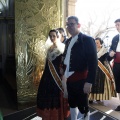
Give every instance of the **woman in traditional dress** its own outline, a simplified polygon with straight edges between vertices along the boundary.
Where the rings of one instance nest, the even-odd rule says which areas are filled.
[[[60,74],[60,67],[62,54],[64,51],[65,45],[60,41],[59,32],[56,30],[50,30],[49,35],[50,40],[52,44],[50,46],[47,53],[47,56],[45,68],[41,79],[40,82],[38,90],[37,99],[37,112],[38,116],[42,117],[42,120],[63,120],[65,119],[64,112],[64,106],[63,91],[60,77],[58,76],[62,76]]]
[[[103,44],[103,40],[102,42],[101,38],[96,38],[95,40],[97,49],[98,63],[98,67],[96,77],[95,83],[92,87],[92,92],[90,94],[89,99],[89,103],[93,103],[93,100],[99,101],[104,100],[109,100],[112,98],[110,97],[115,97],[116,95],[115,87],[115,83],[112,71],[110,65],[108,61],[112,60],[111,59],[108,55],[108,50]]]

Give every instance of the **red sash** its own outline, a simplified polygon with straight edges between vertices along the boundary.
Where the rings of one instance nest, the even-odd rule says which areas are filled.
[[[67,81],[75,81],[82,80],[87,78],[88,71],[86,70],[82,72],[75,72],[70,76],[67,78]]]
[[[120,63],[120,52],[116,52],[114,60],[115,63]]]

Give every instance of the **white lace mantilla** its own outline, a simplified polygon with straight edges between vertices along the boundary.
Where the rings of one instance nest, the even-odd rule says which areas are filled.
[[[108,49],[106,47],[102,46],[102,48],[98,51],[97,55],[98,59],[106,53],[108,52]]]

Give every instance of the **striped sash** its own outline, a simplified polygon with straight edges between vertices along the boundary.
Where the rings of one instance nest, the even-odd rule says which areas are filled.
[[[61,80],[58,74],[57,75],[57,71],[56,71],[54,66],[50,60],[48,58],[48,65],[53,78],[54,78],[54,80],[57,85],[62,92],[63,92],[63,89]]]
[[[112,85],[112,86],[115,91],[115,84],[113,83],[114,81],[113,82],[113,77],[111,76],[109,72],[103,64],[98,60],[98,65],[99,67],[103,72],[109,79],[113,84]]]

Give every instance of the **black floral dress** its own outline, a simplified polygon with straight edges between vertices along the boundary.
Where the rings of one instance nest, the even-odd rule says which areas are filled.
[[[60,94],[60,90],[55,81],[51,73],[48,65],[48,61],[47,60],[45,67],[45,71],[44,69],[43,75],[40,81],[40,84],[38,89],[37,100],[37,104],[38,108],[43,109],[47,108],[48,109],[59,108],[60,106],[60,100],[59,98]],[[59,56],[55,58],[52,62],[59,76],[60,76],[59,67],[60,67],[61,59],[61,55],[59,55]]]
[[[55,80],[52,75],[51,70],[49,67],[48,60],[49,59],[52,63],[56,71],[60,78],[60,68],[62,56],[62,54],[59,50],[58,48],[52,48],[54,49],[49,49],[48,52],[45,68],[41,79],[40,82],[38,90],[37,99],[37,115],[43,118],[41,119],[44,120],[64,120],[65,117],[64,112],[64,103],[63,105],[64,101],[63,94],[56,83]]]
[[[114,87],[115,85],[114,76],[112,82],[105,74],[102,69],[98,68],[100,67],[98,65],[96,76],[95,82],[92,87],[92,92],[90,93],[89,100],[110,100],[112,96],[113,97],[116,97],[116,94],[115,87],[113,89],[113,85]],[[104,48],[104,47],[96,54],[98,55],[98,59],[104,66],[109,72],[112,77],[113,75],[113,74],[110,66],[108,60],[108,55],[107,48]]]

